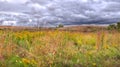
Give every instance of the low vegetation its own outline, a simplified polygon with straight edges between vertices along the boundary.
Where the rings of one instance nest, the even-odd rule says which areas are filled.
[[[117,22],[117,24],[111,24],[108,26],[108,30],[115,30],[120,31],[120,22]]]
[[[46,31],[33,31],[35,32],[27,31],[16,31],[0,30],[0,67],[119,67],[120,65],[120,34],[119,32],[109,33],[104,31],[94,32],[87,32],[89,33],[81,32],[73,32],[54,30],[55,31],[50,30]]]
[[[56,28],[63,28],[65,26],[63,24],[59,24]]]

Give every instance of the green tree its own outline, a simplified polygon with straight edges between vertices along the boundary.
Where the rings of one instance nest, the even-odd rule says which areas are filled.
[[[111,24],[108,26],[108,30],[115,30],[117,28],[115,24]]]
[[[115,24],[111,24],[108,26],[108,30],[115,30],[120,31],[120,22],[117,22],[115,26]]]
[[[64,25],[63,24],[59,24],[58,27],[59,28],[64,27]]]
[[[117,30],[120,31],[120,22],[117,22]]]

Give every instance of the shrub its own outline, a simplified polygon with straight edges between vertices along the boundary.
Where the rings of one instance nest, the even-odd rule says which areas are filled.
[[[108,26],[108,30],[115,30],[120,31],[120,22],[117,22],[117,24],[111,24]]]
[[[64,27],[64,25],[63,24],[59,24],[58,27],[59,28]]]
[[[117,30],[120,31],[120,22],[118,22],[116,28],[117,26]]]
[[[112,24],[108,26],[108,30],[115,30],[116,29],[116,25],[114,24]]]

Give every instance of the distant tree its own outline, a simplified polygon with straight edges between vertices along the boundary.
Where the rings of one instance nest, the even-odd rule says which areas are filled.
[[[58,27],[59,28],[64,27],[64,25],[63,24],[59,24]]]
[[[117,29],[116,25],[115,24],[111,24],[108,26],[108,30],[113,30]]]
[[[117,30],[120,31],[120,22],[117,22]]]
[[[115,30],[120,31],[120,22],[115,23],[117,24],[111,24],[108,26],[108,30]]]

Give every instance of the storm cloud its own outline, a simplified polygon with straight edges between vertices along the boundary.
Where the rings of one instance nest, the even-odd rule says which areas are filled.
[[[48,22],[52,24],[62,24],[60,23],[64,24],[69,25],[67,24],[71,25],[84,24],[108,24],[120,21],[120,0],[1,0],[2,5],[0,5],[0,11],[4,11],[9,10],[7,11],[22,12],[28,12],[32,15],[34,16],[39,15],[39,16],[36,17],[38,18],[40,23]],[[4,5],[6,6],[3,6]],[[10,9],[7,9],[8,8]]]

